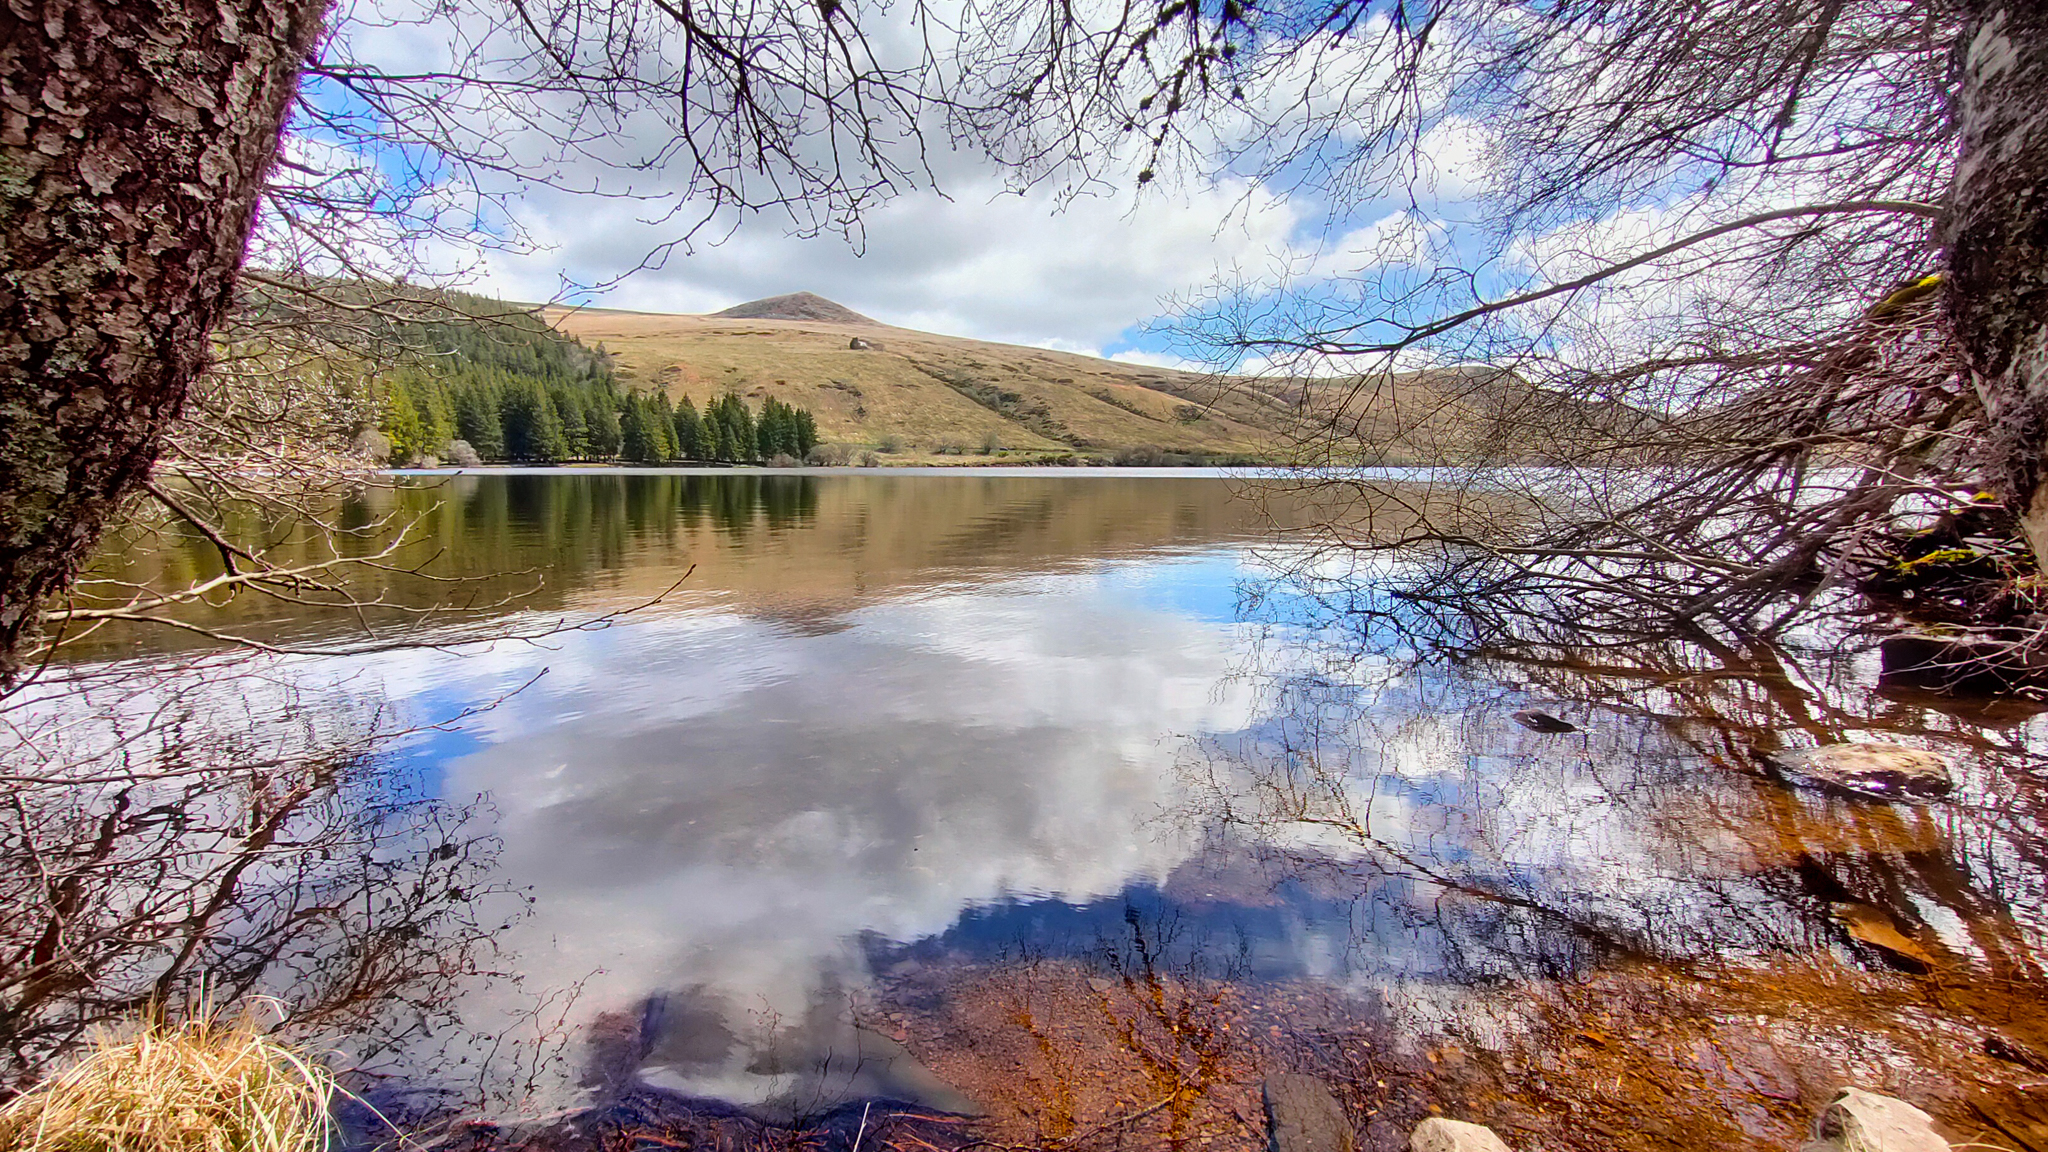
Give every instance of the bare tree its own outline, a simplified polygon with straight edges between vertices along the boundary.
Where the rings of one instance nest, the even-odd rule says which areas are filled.
[[[1556,472],[1458,482],[1498,508],[1508,485],[1516,515],[1481,515],[1465,500],[1396,546],[1439,545],[1451,595],[1542,587],[1617,623],[1652,612],[1733,628],[1769,628],[1890,558],[1897,541],[1948,514],[1983,530],[1999,509],[2020,520],[2038,568],[2048,549],[2037,505],[2043,442],[2038,359],[2041,325],[2042,68],[2048,67],[2048,24],[2034,4],[1808,0],[1776,5],[1598,0],[1536,5],[1500,0],[1298,6],[1227,0],[1046,14],[986,57],[982,128],[994,148],[1026,169],[1137,155],[1143,179],[1192,165],[1291,187],[1357,227],[1319,267],[1240,275],[1184,302],[1172,331],[1219,366],[1303,377],[1304,464],[1403,463],[1417,432],[1452,423],[1479,430],[1441,447],[1452,460],[1554,464]],[[1354,513],[1393,497],[1338,478],[1326,496]],[[1341,548],[1360,538],[1333,518],[1327,541]],[[1014,5],[986,13],[993,22],[1023,19]]]
[[[1945,319],[1992,422],[1991,480],[2018,515],[2040,571],[2048,571],[2048,489],[2043,488],[2044,441],[2048,441],[2048,290],[2038,273],[2048,240],[2048,95],[2048,15],[2037,5],[1980,0],[1964,5],[1967,20],[1957,42],[1961,72],[1951,107],[1960,145],[1939,236],[1946,255]]]
[[[8,333],[0,363],[0,655],[8,667],[43,598],[60,589],[85,559],[121,498],[146,477],[165,433],[206,361],[208,337],[228,304],[256,205],[301,68],[319,33],[324,2],[163,6],[104,5],[87,1],[0,9],[0,172],[0,221],[0,324]]]

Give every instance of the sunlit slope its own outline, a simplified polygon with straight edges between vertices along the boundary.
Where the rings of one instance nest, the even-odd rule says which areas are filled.
[[[877,324],[820,297],[800,293],[737,306],[749,315],[670,315],[597,309],[548,311],[550,322],[587,344],[605,346],[628,387],[655,387],[698,404],[732,390],[755,401],[769,396],[813,410],[826,442],[883,449],[900,460],[981,457],[991,443],[1011,460],[1073,455],[1102,458],[1144,449],[1218,459],[1243,458],[1330,464],[1420,464],[1525,461],[1575,456],[1577,445],[1614,435],[1638,414],[1530,387],[1511,373],[1479,367],[1329,379],[1214,377],[1060,352],[944,336]]]
[[[674,400],[687,396],[698,404],[732,389],[754,399],[769,396],[812,409],[827,442],[896,446],[920,456],[950,449],[978,452],[990,439],[1008,451],[1101,453],[1140,447],[1209,455],[1272,454],[1285,450],[1291,408],[1285,401],[1258,387],[1222,386],[1202,376],[1066,353],[948,337],[880,325],[583,310],[549,313],[561,330],[609,351],[627,385],[662,387]],[[856,337],[873,345],[862,351],[849,346]]]

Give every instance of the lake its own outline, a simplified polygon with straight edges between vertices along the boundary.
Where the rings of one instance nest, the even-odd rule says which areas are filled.
[[[1393,1147],[1432,1109],[1493,1124],[1518,1147],[1790,1147],[1819,1103],[1848,1081],[1902,1094],[2009,1147],[2040,1147],[2048,926],[2041,724],[2032,708],[1946,700],[1878,686],[1874,657],[1831,631],[1779,646],[1661,645],[1568,657],[1438,648],[1357,602],[1390,560],[1343,569],[1287,531],[1313,519],[1305,497],[1214,474],[1083,473],[500,475],[410,478],[347,509],[368,550],[403,524],[416,542],[371,578],[384,603],[370,612],[252,596],[194,611],[193,622],[278,649],[228,657],[201,634],[103,629],[13,718],[57,730],[95,709],[124,718],[154,756],[208,742],[259,759],[308,743],[331,749],[333,798],[291,868],[264,857],[243,891],[267,893],[217,936],[260,935],[263,917],[300,914],[285,892],[335,891],[316,935],[243,964],[248,988],[308,989],[345,967],[376,1009],[406,1000],[403,1026],[342,1032],[334,1043],[371,1073],[366,1094],[397,1114],[448,1104],[530,1114],[647,1091],[742,1106],[763,1123],[796,1124],[878,1100],[973,1116],[1006,1141],[1262,1148],[1260,1084],[1279,1071],[1326,1082],[1371,1146]],[[1867,737],[1901,740],[1955,757],[1956,792],[1912,806],[1794,787],[1763,768],[1758,751]],[[205,541],[162,534],[125,542],[95,575],[158,586],[210,571]],[[1567,720],[1573,733],[1532,732],[1512,715],[1533,706]],[[125,688],[139,668],[162,673],[147,692]],[[392,626],[430,646],[388,646]]]

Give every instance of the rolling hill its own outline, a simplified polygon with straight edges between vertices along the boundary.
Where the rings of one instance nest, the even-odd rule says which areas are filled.
[[[825,442],[879,451],[892,462],[1023,462],[1071,458],[1136,462],[1298,459],[1302,428],[1326,421],[1339,410],[1368,446],[1356,462],[1417,463],[1529,457],[1512,425],[1537,400],[1547,422],[1579,410],[1569,399],[1532,390],[1497,370],[1460,369],[1346,380],[1218,377],[1061,352],[946,336],[884,325],[809,292],[757,300],[705,316],[590,309],[548,309],[547,321],[586,344],[604,346],[626,387],[663,390],[675,401],[687,396],[698,405],[730,391],[758,402],[768,396],[812,410]]]

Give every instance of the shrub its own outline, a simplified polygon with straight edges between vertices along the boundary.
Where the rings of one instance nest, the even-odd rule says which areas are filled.
[[[208,1016],[175,1025],[152,1019],[132,1038],[99,1037],[79,1062],[33,1087],[0,1110],[0,1147],[13,1152],[325,1152],[332,1134],[328,1106],[335,1089],[326,1070],[264,1033],[249,1014],[229,1024]]]

